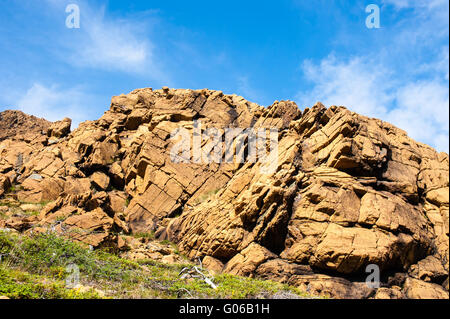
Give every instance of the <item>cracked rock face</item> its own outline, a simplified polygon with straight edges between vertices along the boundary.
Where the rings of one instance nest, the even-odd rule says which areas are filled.
[[[46,130],[53,124],[45,119],[38,118],[34,116],[28,115],[20,111],[7,110],[0,113],[0,141],[11,138],[13,138],[17,135],[23,135],[21,136],[29,141],[37,135],[45,134]]]
[[[24,202],[52,201],[33,219],[9,218],[0,222],[0,227],[39,231],[49,227],[94,247],[111,246],[121,249],[126,245],[117,233],[155,233],[158,238],[171,240],[190,259],[200,258],[214,271],[274,280],[296,285],[312,293],[342,298],[448,298],[449,174],[448,154],[438,153],[430,147],[410,139],[405,132],[383,121],[362,116],[341,107],[326,107],[319,103],[302,111],[291,101],[281,101],[265,108],[236,96],[208,90],[153,90],[148,88],[136,90],[127,95],[113,97],[110,109],[97,121],[86,121],[69,134],[70,120],[57,121],[47,132],[29,140],[20,134],[0,142],[0,197],[8,198],[10,185],[17,185],[16,198]],[[202,129],[249,128],[278,130],[277,156],[273,172],[262,171],[263,163],[248,161],[241,163],[175,163],[169,154],[174,144],[170,134],[182,127],[195,139],[195,122],[201,122]],[[373,264],[379,266],[381,285],[378,289],[365,285],[366,267]],[[132,256],[147,255],[141,246]]]

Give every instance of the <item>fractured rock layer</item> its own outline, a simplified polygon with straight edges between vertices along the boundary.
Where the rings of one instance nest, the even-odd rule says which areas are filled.
[[[214,271],[275,280],[295,285],[313,293],[343,298],[448,298],[449,174],[448,154],[438,153],[430,147],[410,139],[405,132],[385,122],[356,114],[343,107],[326,107],[319,103],[302,111],[291,101],[282,101],[265,108],[236,96],[208,90],[153,90],[149,88],[136,90],[127,95],[113,97],[110,109],[98,120],[85,122],[71,133],[68,119],[53,124],[47,133],[31,140],[18,137],[0,142],[0,196],[6,196],[10,185],[17,185],[17,198],[24,202],[51,201],[34,220],[12,217],[3,221],[4,226],[24,230],[51,227],[89,245],[123,247],[118,233],[155,233],[159,238],[173,240],[190,259],[202,258],[205,265]],[[174,144],[170,134],[182,127],[195,136],[195,122],[201,122],[202,129],[249,128],[277,128],[278,144],[275,170],[269,173],[261,169],[264,163],[249,161],[241,163],[175,163],[169,154]],[[381,271],[381,287],[375,290],[364,283],[366,266],[376,264]],[[240,137],[249,145],[247,136]]]

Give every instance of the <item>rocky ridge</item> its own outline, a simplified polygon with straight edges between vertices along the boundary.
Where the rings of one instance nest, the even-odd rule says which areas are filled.
[[[298,286],[312,293],[340,298],[448,298],[449,196],[449,154],[435,152],[433,148],[410,139],[405,132],[388,123],[360,115],[340,106],[326,107],[319,103],[302,111],[292,101],[277,101],[267,109],[238,96],[210,90],[177,90],[166,88],[155,90],[147,88],[112,98],[110,109],[98,120],[85,122],[70,133],[70,119],[50,124],[31,138],[19,131],[0,142],[0,196],[2,200],[0,226],[24,232],[54,231],[94,247],[110,247],[131,258],[176,259],[143,241],[136,240],[131,234],[154,233],[157,238],[171,240],[189,259],[203,259],[203,265],[217,272],[276,280]],[[278,160],[274,173],[262,174],[260,163],[175,163],[171,160],[172,132],[181,126],[192,133],[194,121],[201,121],[203,128],[278,128]],[[365,285],[366,267],[372,263],[380,267],[381,285],[378,289]],[[33,202],[39,214],[26,214],[26,209],[13,209]]]
[[[44,119],[38,118],[34,116],[28,115],[20,111],[7,110],[0,113],[0,141],[10,138],[12,138],[18,135],[33,137],[36,135],[43,134],[48,129],[51,124],[52,123]]]

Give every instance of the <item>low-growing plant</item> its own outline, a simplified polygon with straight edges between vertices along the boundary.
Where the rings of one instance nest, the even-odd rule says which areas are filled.
[[[299,296],[307,295],[293,287],[278,283],[234,276],[224,274],[211,277],[212,281],[218,286],[215,290],[201,278],[180,278],[180,272],[186,267],[191,268],[195,265],[189,262],[181,264],[168,264],[148,259],[137,261],[128,260],[102,250],[91,250],[83,245],[58,236],[52,233],[44,233],[28,236],[0,230],[0,293],[11,298],[98,298],[102,297],[95,290],[82,292],[64,287],[64,279],[68,276],[67,266],[75,264],[80,272],[80,283],[106,292],[106,297],[113,298],[182,298],[186,297],[201,298],[253,298],[272,295],[276,292],[283,291]]]
[[[155,235],[154,231],[149,231],[151,232],[144,232],[134,233],[131,235],[135,238],[143,238],[153,240],[155,239]]]
[[[207,200],[211,197],[218,193],[220,189],[215,189],[210,191],[209,191],[201,195],[194,201],[196,203],[194,204],[199,204]]]

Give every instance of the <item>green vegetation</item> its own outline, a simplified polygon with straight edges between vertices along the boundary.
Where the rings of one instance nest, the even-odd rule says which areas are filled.
[[[179,275],[181,270],[185,267],[192,267],[192,264],[165,264],[151,260],[142,260],[138,262],[127,260],[101,250],[90,250],[80,244],[66,240],[53,234],[38,234],[30,237],[0,230],[0,294],[13,298],[181,298],[244,298],[269,297],[276,293],[282,292],[303,297],[308,295],[293,287],[269,281],[264,281],[222,274],[211,278],[217,286],[217,290],[212,288],[200,278],[191,278],[181,279]],[[80,285],[88,289],[71,289],[65,287],[65,280],[69,273],[66,267],[72,264],[76,264],[80,272]]]
[[[20,190],[23,190],[23,187],[20,185],[16,185],[14,184],[10,186],[9,189],[9,193],[14,193]]]
[[[4,206],[11,208],[15,208],[20,206],[20,204],[21,203],[17,202],[1,201],[1,205]]]
[[[218,193],[220,189],[215,189],[200,195],[195,201],[194,200],[195,204],[199,204],[207,200],[211,197]]]
[[[20,201],[16,199],[12,200],[7,200],[3,199],[1,200],[0,201],[0,205],[2,206],[6,206],[12,208],[16,208],[24,204],[28,204],[40,206],[42,208],[46,206],[48,204],[54,202],[50,200],[44,200],[40,202],[36,202]]]
[[[0,266],[0,295],[4,295],[14,299],[97,299],[102,297],[93,289],[89,289],[86,291],[81,291],[77,289],[66,289],[64,281],[60,280],[49,280],[48,278],[41,276],[32,274],[18,270],[5,268],[4,266]]]
[[[136,238],[143,238],[151,240],[154,240],[155,238],[155,234],[152,230],[151,232],[145,233],[133,233],[132,236]]]
[[[27,216],[37,216],[41,213],[38,211],[24,211],[22,214],[22,215]]]

